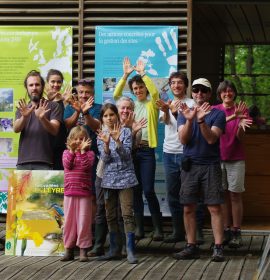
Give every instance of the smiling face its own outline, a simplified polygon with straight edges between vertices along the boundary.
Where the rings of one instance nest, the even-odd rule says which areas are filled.
[[[94,96],[94,88],[90,86],[84,85],[78,85],[77,88],[78,97],[79,101],[83,104],[92,96]]]
[[[122,100],[118,106],[118,110],[120,118],[121,121],[125,121],[128,117],[129,115],[132,111],[132,106],[130,101],[126,100]]]
[[[146,87],[144,83],[140,83],[134,82],[132,84],[132,89],[135,96],[136,96],[138,101],[145,101],[147,98],[148,92]]]
[[[28,95],[31,101],[35,102],[36,104],[41,99],[42,95],[42,86],[40,77],[36,76],[29,76],[26,82],[26,84]]]
[[[211,90],[208,88],[202,85],[197,85],[193,87],[192,88],[192,96],[195,102],[198,106],[201,106],[204,102],[208,102],[210,100],[211,94]]]
[[[56,93],[60,91],[62,86],[63,80],[62,82],[62,78],[58,75],[51,75],[49,78],[48,82],[49,88],[52,93]]]
[[[170,87],[172,92],[174,96],[181,99],[181,98],[185,96],[186,92],[186,86],[184,82],[181,78],[172,78],[170,83]]]
[[[86,136],[82,133],[77,134],[74,138],[74,141],[76,144],[77,149],[79,149],[81,144],[85,137]]]
[[[235,97],[235,93],[232,88],[228,87],[227,86],[226,90],[221,91],[220,93],[220,97],[222,101],[225,106],[233,106]]]

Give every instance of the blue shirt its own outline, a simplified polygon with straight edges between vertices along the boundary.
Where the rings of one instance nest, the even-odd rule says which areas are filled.
[[[120,137],[121,145],[119,148],[111,136],[109,145],[110,153],[106,154],[104,151],[104,143],[99,138],[97,141],[101,159],[104,163],[104,171],[102,181],[102,187],[112,189],[123,189],[132,187],[138,184],[134,169],[132,157],[131,153],[132,151],[132,134],[130,128],[122,128]]]
[[[85,122],[84,117],[81,112],[77,121],[76,125],[83,125],[86,129],[92,142],[91,149],[93,151],[97,154],[98,152],[96,140],[96,134],[89,126],[85,125]],[[94,103],[90,109],[88,111],[90,115],[94,118],[99,119],[100,117],[100,113],[102,105]],[[65,107],[64,116],[64,120],[72,116],[75,111],[75,109],[69,104]]]
[[[192,133],[190,141],[184,146],[183,155],[192,159],[192,163],[204,165],[209,164],[215,164],[220,162],[220,156],[219,139],[213,144],[208,144],[202,134],[196,119],[194,119],[192,125]],[[211,109],[210,113],[205,116],[205,123],[210,127],[215,126],[219,128],[223,131],[225,130],[226,120],[225,114],[221,111],[216,109]],[[178,127],[186,123],[185,117],[181,114],[178,115],[177,123]]]

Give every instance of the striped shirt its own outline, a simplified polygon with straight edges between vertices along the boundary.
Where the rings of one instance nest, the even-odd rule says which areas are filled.
[[[92,196],[92,169],[95,159],[95,155],[93,151],[88,151],[82,155],[80,152],[72,153],[68,150],[65,150],[63,154],[64,178],[64,196]]]

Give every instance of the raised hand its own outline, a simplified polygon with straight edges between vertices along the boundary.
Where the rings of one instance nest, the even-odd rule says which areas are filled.
[[[137,73],[141,75],[143,75],[145,72],[145,65],[143,61],[142,60],[138,60],[137,63],[138,64],[134,67]]]
[[[84,139],[86,138],[84,138],[80,145],[79,149],[81,150],[81,153],[83,153],[90,148],[91,142],[93,142],[89,139],[91,138]]]
[[[121,124],[119,123],[116,124],[115,123],[113,129],[110,129],[110,135],[116,142],[119,141],[119,138],[121,134]]]
[[[200,121],[205,118],[206,115],[210,113],[211,109],[211,105],[207,102],[205,102],[199,107],[197,107],[197,120]]]
[[[75,140],[73,139],[68,138],[66,144],[68,150],[72,153],[74,153],[77,149],[77,144]]]
[[[156,101],[156,105],[157,105],[159,109],[165,113],[167,113],[169,109],[169,106],[171,102],[165,102],[164,100],[160,99]]]
[[[45,114],[49,111],[51,110],[46,108],[48,107],[48,100],[42,99],[41,99],[39,103],[39,106],[35,108],[35,114],[37,118],[42,119],[44,118]]]
[[[198,108],[196,107],[193,109],[189,108],[186,103],[180,103],[179,106],[179,110],[184,117],[188,120],[193,120],[197,113]]]
[[[253,119],[243,118],[241,119],[240,120],[238,126],[238,127],[243,129],[245,132],[245,129],[250,127],[253,121],[251,120]]]
[[[169,107],[172,113],[174,114],[178,112],[179,110],[180,112],[180,104],[182,103],[181,100],[177,100],[172,102],[169,104]]]
[[[236,118],[241,118],[239,119],[245,118],[247,117],[246,113],[247,109],[247,106],[245,102],[244,101],[240,101],[238,105],[235,105],[235,111],[234,113]]]
[[[81,110],[81,105],[77,97],[73,95],[66,101],[74,108],[72,109],[77,110],[75,111],[80,112]]]
[[[128,57],[125,57],[123,61],[123,71],[124,75],[129,76],[134,70],[134,66],[132,66],[130,61]]]
[[[93,105],[94,101],[94,97],[92,95],[85,103],[81,104],[81,110],[83,114],[87,112]]]
[[[142,119],[138,120],[140,121],[134,122],[132,127],[133,133],[136,133],[143,128],[145,128],[147,125],[147,119],[143,118]]]
[[[62,96],[61,96],[64,103],[68,103],[68,101],[67,101],[72,95],[72,87],[69,83],[65,88],[63,93]]]
[[[18,106],[15,107],[20,111],[20,112],[22,116],[26,117],[30,115],[31,113],[35,108],[36,107],[31,104],[29,108],[27,105],[25,99],[20,99],[18,102]]]
[[[99,139],[105,143],[103,144],[105,144],[109,145],[110,139],[110,134],[106,133],[106,132],[101,130],[100,128],[98,131],[97,129],[97,135],[98,139]]]

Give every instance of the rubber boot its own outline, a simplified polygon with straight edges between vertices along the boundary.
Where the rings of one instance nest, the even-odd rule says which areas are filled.
[[[109,233],[109,237],[110,243],[109,252],[102,256],[97,260],[99,260],[103,261],[104,260],[117,260],[121,259],[121,248],[119,248],[119,242],[117,242],[117,238],[119,238],[119,233],[115,232],[111,232]]]
[[[185,232],[183,220],[183,214],[181,213],[175,213],[173,214],[172,215],[172,226],[173,230],[172,234],[168,235],[164,240],[165,243],[174,243],[178,242],[185,241]]]
[[[152,222],[154,227],[153,240],[156,241],[162,241],[164,237],[163,235],[162,224],[162,217],[161,213],[156,213],[152,214]]]
[[[105,223],[101,223],[103,224],[96,224],[95,227],[95,242],[94,246],[91,251],[88,252],[88,257],[93,257],[100,256],[104,255],[104,245],[106,241],[107,231],[107,224]]]
[[[74,260],[74,248],[65,248],[65,252],[64,256],[59,260],[64,262],[66,261],[70,261]]]
[[[138,261],[134,254],[135,254],[135,234],[132,232],[128,232],[126,238],[127,242],[126,240],[127,255],[127,259],[128,263],[133,264],[139,263],[138,262]]]
[[[82,262],[88,262],[89,260],[87,256],[87,249],[85,248],[80,248],[80,252],[79,261]]]
[[[135,232],[135,238],[136,240],[140,240],[140,239],[144,238],[144,218],[143,214],[136,214],[135,215],[134,214],[136,227]]]
[[[126,245],[127,241],[126,240],[126,236],[125,232],[121,232],[121,255],[124,257],[128,256],[127,255],[127,250]],[[135,237],[135,234],[134,235]]]

